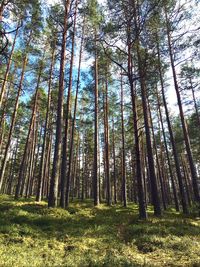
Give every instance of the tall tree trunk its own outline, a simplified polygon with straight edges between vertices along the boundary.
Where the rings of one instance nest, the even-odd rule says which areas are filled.
[[[123,83],[122,74],[121,76],[121,105],[120,103],[121,109],[121,129],[122,147],[122,164],[121,168],[122,174],[122,194],[123,204],[125,208],[127,205],[127,192],[126,175],[126,166],[125,149],[125,139],[124,122],[124,98],[123,87]]]
[[[95,31],[95,47],[96,45],[95,52],[95,87],[94,91],[95,99],[95,110],[94,129],[94,158],[93,185],[94,203],[95,207],[99,205],[99,188],[98,169],[98,131],[99,133],[98,126],[98,85],[98,64],[97,45],[97,34]]]
[[[47,144],[47,132],[49,128],[49,117],[51,101],[51,95],[52,79],[53,71],[55,56],[55,41],[54,43],[52,53],[50,71],[49,75],[48,90],[48,97],[46,115],[44,128],[43,143],[42,148],[42,152],[40,166],[38,184],[37,193],[36,197],[36,201],[40,202],[42,198],[42,188],[44,176],[45,168],[45,159],[46,153],[45,155]]]
[[[175,143],[173,132],[170,120],[169,113],[166,100],[165,93],[163,77],[161,63],[160,49],[158,41],[157,42],[158,61],[158,68],[160,79],[161,86],[162,98],[164,106],[167,123],[170,136],[171,146],[172,144],[173,155],[175,164],[179,187],[180,192],[181,202],[183,210],[183,213],[188,214],[188,208],[186,198],[183,181],[183,177],[182,177],[180,169],[180,165],[179,161],[178,154]]]
[[[21,95],[22,90],[22,86],[24,78],[25,70],[27,62],[27,55],[26,55],[23,61],[22,71],[20,80],[17,94],[15,102],[14,110],[12,116],[11,124],[9,129],[8,138],[5,150],[2,164],[0,174],[0,191],[1,189],[4,178],[4,176],[6,168],[8,156],[13,134],[15,126],[15,124],[17,116],[18,109],[19,103],[19,99]]]
[[[80,50],[79,57],[78,74],[76,86],[76,93],[74,106],[74,110],[72,122],[72,126],[71,139],[69,153],[69,162],[66,180],[67,181],[66,188],[66,194],[65,203],[67,207],[69,204],[70,185],[71,177],[71,172],[72,162],[74,150],[74,137],[76,121],[76,114],[77,110],[78,96],[80,84],[81,65],[82,58],[82,54],[84,38],[84,32],[85,22],[84,20],[83,24],[81,41],[81,45]],[[75,13],[74,24],[74,33],[73,37],[74,39],[75,38],[76,26],[76,15]],[[74,47],[75,41],[73,38],[73,43],[72,53],[74,53]],[[78,0],[76,3],[76,10],[78,5]],[[73,57],[72,59],[71,66],[72,68],[73,63]],[[71,76],[72,74],[72,69],[71,70]],[[64,198],[64,194],[63,192],[63,196]]]
[[[165,150],[167,158],[168,167],[169,169],[169,173],[172,185],[172,187],[174,198],[175,205],[176,211],[178,211],[180,210],[179,205],[177,193],[176,187],[175,178],[173,174],[170,158],[169,153],[165,131],[163,120],[163,118],[161,110],[161,105],[159,96],[158,91],[156,92],[158,105],[159,119],[161,123],[161,125],[162,133],[164,142]]]
[[[111,191],[110,172],[110,154],[109,135],[109,129],[108,114],[109,110],[108,95],[108,70],[106,65],[106,75],[105,73],[106,80],[105,85],[104,104],[104,125],[105,143],[105,174],[106,178],[107,200],[107,205],[110,206],[112,202]]]
[[[58,190],[58,185],[60,169],[61,157],[62,150],[61,152],[62,145],[61,147],[62,139],[62,131],[63,113],[63,109],[64,87],[64,75],[65,67],[66,45],[67,34],[68,22],[68,16],[70,4],[70,0],[66,0],[65,3],[65,8],[64,23],[62,41],[61,57],[60,62],[59,84],[58,98],[57,107],[56,133],[53,164],[52,174],[50,182],[50,190],[49,194],[48,205],[49,207],[53,207],[57,206]]]
[[[130,24],[127,31],[128,33],[127,39],[128,43],[128,77],[130,86],[131,98],[133,117],[134,138],[135,142],[135,152],[136,166],[136,170],[137,186],[138,190],[139,210],[139,217],[142,219],[147,219],[146,205],[145,198],[143,183],[142,178],[141,162],[140,153],[139,141],[138,120],[137,107],[136,98],[136,94],[134,85],[133,74],[133,67],[132,60],[131,47],[132,49],[131,43],[130,28]],[[135,177],[132,178],[135,179]]]
[[[114,189],[114,204],[117,204],[117,184],[116,169],[116,160],[115,145],[115,136],[114,123],[114,119],[112,116],[112,146],[113,162],[113,173]]]
[[[35,150],[37,141],[38,131],[38,123],[39,122],[35,121],[34,130],[32,134],[31,140],[32,138],[32,143],[30,149],[30,154],[28,162],[28,171],[25,175],[23,185],[21,190],[21,194],[23,197],[24,193],[26,198],[28,197],[28,193],[30,181],[31,180],[34,166]],[[27,174],[27,178],[26,177]]]
[[[196,201],[200,203],[200,197],[198,181],[197,173],[195,164],[194,163],[193,157],[191,149],[190,141],[188,133],[185,119],[181,100],[181,96],[179,91],[179,87],[177,77],[174,60],[173,50],[171,37],[169,21],[167,13],[166,6],[165,7],[165,14],[167,33],[168,45],[170,60],[174,83],[174,86],[176,93],[180,116],[184,139],[186,150],[189,162],[190,169],[191,173],[193,188],[195,198],[195,202]]]
[[[23,179],[23,174],[25,162],[27,156],[28,148],[30,141],[30,137],[33,130],[34,123],[36,118],[37,105],[38,99],[38,95],[40,83],[43,67],[43,63],[41,60],[39,71],[36,88],[35,93],[34,101],[32,111],[31,121],[30,121],[28,133],[26,141],[23,155],[20,167],[18,181],[15,194],[15,199],[18,199],[19,197],[20,192]]]
[[[161,172],[161,169],[159,159],[157,148],[157,145],[155,135],[153,122],[150,106],[149,100],[147,98],[149,113],[150,121],[150,125],[152,130],[153,144],[154,149],[156,157],[157,168],[158,176],[160,183],[161,189],[161,193],[163,205],[164,210],[166,210],[167,209],[166,202],[164,186],[163,179]]]
[[[151,190],[152,200],[154,208],[154,214],[157,216],[161,215],[161,211],[159,195],[157,181],[155,171],[154,159],[153,154],[151,138],[150,131],[149,120],[149,116],[147,100],[147,91],[145,82],[144,78],[145,76],[145,72],[140,52],[139,40],[137,40],[137,50],[138,64],[140,79],[141,90],[142,102],[144,121],[146,137],[147,153],[148,158],[149,174],[150,174]]]

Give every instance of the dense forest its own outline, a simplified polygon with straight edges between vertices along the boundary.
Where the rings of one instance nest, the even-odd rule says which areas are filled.
[[[194,0],[111,0],[107,1],[89,0],[44,1],[12,0],[1,0],[0,5],[0,193],[14,205],[23,201],[32,201],[38,205],[47,202],[49,210],[69,211],[72,204],[92,203],[91,208],[110,207],[111,215],[113,207],[120,207],[127,212],[130,204],[134,204],[136,216],[143,224],[152,218],[163,219],[170,209],[175,217],[188,218],[200,215],[200,45],[199,2]],[[117,263],[102,266],[130,266]],[[126,216],[121,216],[120,220],[121,224],[126,223]],[[76,266],[97,266],[82,263]],[[54,266],[54,265],[32,265],[31,266]]]

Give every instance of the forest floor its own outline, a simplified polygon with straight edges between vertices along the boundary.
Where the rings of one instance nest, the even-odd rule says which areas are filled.
[[[53,209],[48,209],[46,202],[38,203],[31,199],[21,199],[14,202],[13,197],[5,196],[0,196],[0,266],[7,267],[37,267],[78,266],[82,267],[87,266],[109,266],[113,267],[122,266],[191,266],[195,267],[200,266],[200,218],[186,217],[172,210],[166,212],[162,218],[155,218],[152,213],[151,209],[148,210],[149,218],[146,222],[138,220],[138,211],[136,205],[130,204],[126,209],[119,205],[111,207],[104,205],[94,208],[91,201],[87,201],[81,204],[75,201],[67,211],[59,208]]]

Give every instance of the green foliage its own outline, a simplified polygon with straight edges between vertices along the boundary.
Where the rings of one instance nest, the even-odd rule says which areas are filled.
[[[87,3],[87,5],[86,10],[85,10],[88,16],[90,22],[94,28],[95,28],[99,27],[100,23],[101,23],[103,18],[101,13],[100,10],[98,3],[98,1],[96,0],[88,0]]]
[[[153,210],[149,209],[149,220],[145,222],[138,220],[137,215],[137,206],[131,204],[126,209],[119,206],[113,207],[108,207],[102,204],[98,208],[94,208],[91,201],[86,201],[80,204],[76,200],[67,211],[59,208],[55,209],[48,209],[45,201],[39,204],[30,199],[21,199],[18,201],[13,201],[12,197],[5,196],[1,196],[0,207],[0,246],[1,266],[32,266],[30,267],[39,266],[199,266],[200,246],[200,239],[199,235],[200,229],[200,220],[197,218],[186,218],[179,214],[172,211],[168,211],[163,218],[155,218],[151,216]]]

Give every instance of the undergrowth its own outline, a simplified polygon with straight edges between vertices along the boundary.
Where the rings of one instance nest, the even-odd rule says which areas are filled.
[[[97,208],[93,207],[92,202],[88,201],[81,203],[74,201],[66,211],[60,208],[48,209],[46,202],[37,203],[32,199],[22,199],[15,201],[11,196],[0,196],[0,266],[7,267],[36,267],[78,266],[82,267],[87,266],[109,266],[113,267],[122,266],[192,266],[200,266],[200,218],[185,217],[171,209],[164,214],[162,218],[155,218],[150,207],[148,210],[149,218],[146,222],[138,219],[138,210],[136,205],[130,204],[125,209],[119,205],[111,207],[105,205],[101,205]]]

